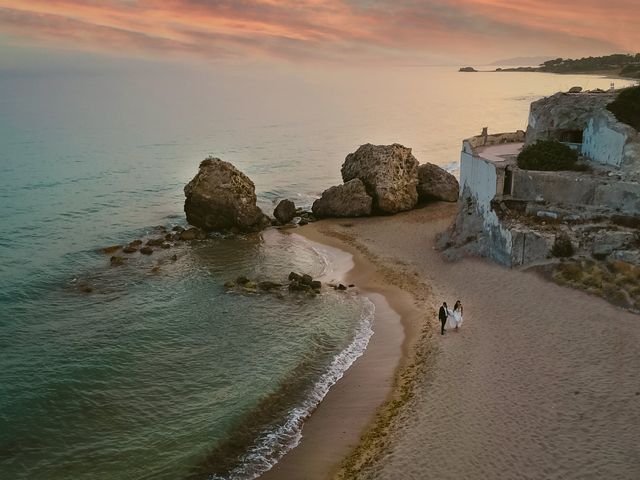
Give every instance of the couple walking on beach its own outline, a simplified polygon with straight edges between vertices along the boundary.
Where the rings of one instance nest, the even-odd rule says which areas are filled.
[[[446,302],[443,303],[439,310],[439,317],[441,324],[441,335],[444,335],[446,328],[454,328],[456,331],[460,327],[463,321],[463,308],[459,299],[455,304],[453,310],[449,309]]]

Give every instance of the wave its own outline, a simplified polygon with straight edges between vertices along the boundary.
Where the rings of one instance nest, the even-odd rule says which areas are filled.
[[[373,333],[373,325],[375,314],[375,306],[368,298],[363,297],[363,311],[352,341],[347,347],[335,356],[325,373],[316,381],[308,395],[303,402],[289,412],[283,422],[262,432],[253,446],[248,452],[240,457],[240,463],[227,474],[223,476],[215,475],[210,475],[209,480],[251,480],[257,478],[270,469],[288,452],[297,446],[301,440],[304,421],[310,416],[327,394],[329,390],[364,352]]]

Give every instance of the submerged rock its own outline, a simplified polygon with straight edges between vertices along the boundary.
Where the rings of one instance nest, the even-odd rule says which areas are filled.
[[[273,213],[275,218],[281,224],[285,224],[291,222],[296,215],[296,208],[294,202],[287,199],[282,199],[278,204],[275,209]]]
[[[184,207],[188,222],[206,231],[213,231],[236,230],[242,232],[259,231],[269,225],[269,220],[256,205],[255,186],[250,179],[231,164],[216,158],[210,157],[201,162],[197,175],[185,186],[184,191],[186,198]]]
[[[331,187],[323,192],[321,198],[316,200],[313,204],[312,208],[313,214],[319,217],[350,217],[367,216],[371,214],[373,198],[367,194],[364,184],[360,179],[355,178],[342,185]]]
[[[110,258],[110,262],[111,266],[119,266],[124,264],[125,260],[122,256],[113,256]]]
[[[425,163],[418,166],[418,184],[417,189],[420,200],[440,200],[450,202],[457,202],[459,195],[459,184],[456,178],[450,173],[438,166],[430,163]]]
[[[418,182],[418,162],[412,154],[410,149],[399,144],[387,145],[380,145],[364,144],[355,152],[347,155],[341,169],[342,176],[344,183],[356,178],[363,182],[368,195],[373,198],[373,210],[382,213],[396,213],[414,208],[418,200],[417,186]]]
[[[145,246],[139,249],[140,253],[144,255],[150,255],[152,254],[154,250],[149,246]]]
[[[272,281],[259,281],[257,285],[261,290],[265,290],[268,291],[280,288],[284,285],[283,284],[274,282]]]
[[[121,249],[123,247],[120,245],[112,245],[114,246],[105,247],[100,250],[100,252],[106,254],[110,254],[115,252]]]

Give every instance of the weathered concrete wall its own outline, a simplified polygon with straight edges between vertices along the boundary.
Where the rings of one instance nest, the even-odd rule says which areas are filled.
[[[623,151],[627,138],[624,134],[610,128],[610,121],[604,116],[597,116],[590,119],[583,135],[582,154],[600,163],[620,167],[623,157]]]
[[[483,236],[481,240],[485,254],[496,261],[507,266],[511,266],[511,247],[512,243],[510,230],[504,228],[496,214],[491,207],[491,203],[497,192],[498,173],[495,165],[481,158],[474,156],[464,149],[461,155],[460,180],[462,204],[464,205],[466,196],[472,197],[472,202],[475,206],[475,215],[482,217],[483,229]]]
[[[631,214],[640,214],[640,184],[633,182],[627,182],[609,178],[582,174],[578,172],[547,172],[522,170],[515,168],[513,171],[512,198],[519,200],[560,204],[593,206],[607,208]]]
[[[576,172],[551,172],[524,170],[513,168],[512,196],[514,199],[539,202],[544,201],[554,203],[585,204],[592,204],[595,196],[595,183],[587,177]]]

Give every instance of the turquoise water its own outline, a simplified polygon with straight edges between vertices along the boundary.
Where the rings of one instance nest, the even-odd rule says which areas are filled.
[[[286,196],[306,207],[324,189],[339,182],[339,168],[345,155],[362,143],[402,143],[413,148],[418,160],[434,162],[455,171],[461,139],[477,133],[487,124],[492,132],[524,128],[530,101],[573,85],[607,88],[610,80],[591,77],[532,74],[461,74],[446,68],[408,68],[390,72],[333,74],[300,72],[264,73],[259,80],[239,73],[224,75],[198,70],[33,76],[0,76],[0,430],[0,473],[2,478],[99,479],[254,478],[299,440],[302,419],[316,406],[328,388],[363,348],[370,333],[371,306],[365,299],[329,291],[311,300],[290,296],[228,294],[221,284],[241,274],[259,278],[284,280],[291,269],[321,276],[327,267],[323,254],[295,236],[273,230],[260,235],[231,239],[217,237],[143,258],[138,256],[122,267],[109,267],[108,256],[96,252],[100,247],[155,235],[155,226],[184,225],[182,187],[195,174],[199,161],[209,153],[231,161],[255,181],[261,207],[270,213],[275,201]],[[91,285],[91,294],[79,292],[80,284]]]

